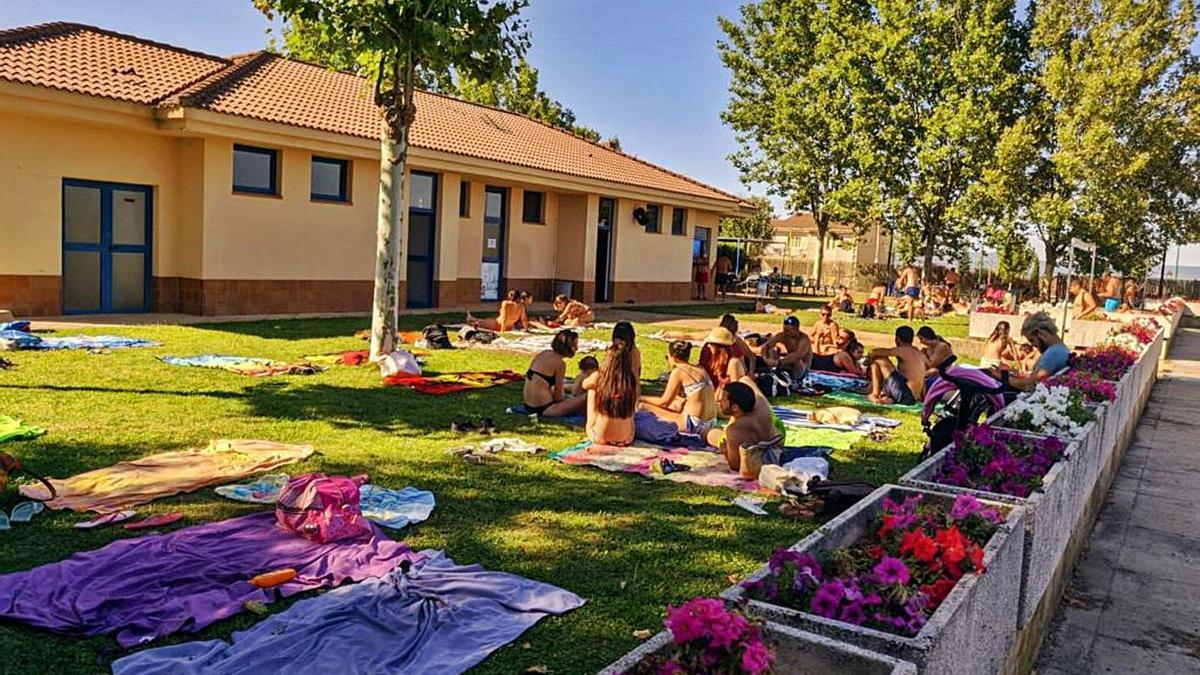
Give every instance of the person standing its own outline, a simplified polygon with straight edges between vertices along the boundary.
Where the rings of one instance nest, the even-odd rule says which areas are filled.
[[[951,267],[945,275],[944,282],[945,280],[946,289],[950,299],[952,301],[957,299],[957,289],[960,283],[960,277],[955,267]]]
[[[909,262],[901,273],[898,281],[898,285],[902,290],[903,294],[909,298],[907,306],[907,319],[913,320],[916,314],[916,310],[921,298],[921,276],[920,272],[912,262]]]
[[[715,292],[723,299],[727,298],[728,287],[732,284],[732,262],[726,254],[720,252],[714,268],[716,287]]]
[[[1103,283],[1102,297],[1104,302],[1104,312],[1116,312],[1119,308],[1121,303],[1122,289],[1121,281],[1114,275],[1110,273],[1105,275]]]
[[[695,273],[694,279],[696,286],[696,298],[700,300],[707,300],[707,288],[709,281],[709,262],[707,256],[702,253],[697,257],[694,265]]]

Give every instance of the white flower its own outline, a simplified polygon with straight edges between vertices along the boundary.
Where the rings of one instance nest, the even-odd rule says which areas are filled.
[[[1048,387],[1044,384],[1038,384],[1034,391],[1022,396],[1005,408],[1002,413],[1001,420],[1017,428],[1045,435],[1071,438],[1076,439],[1082,436],[1083,428],[1066,415],[1071,403],[1071,392],[1067,387],[1061,386]]]

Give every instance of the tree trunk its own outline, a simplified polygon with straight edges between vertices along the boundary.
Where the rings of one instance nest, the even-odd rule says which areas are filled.
[[[935,251],[935,244],[936,240],[933,228],[926,227],[925,240],[925,246],[922,279],[927,283],[932,278],[933,266],[933,262]]]
[[[1046,256],[1044,275],[1044,298],[1052,302],[1056,300],[1056,295],[1054,287],[1055,271],[1057,264],[1057,253],[1049,246],[1043,242],[1045,246]]]
[[[816,220],[818,239],[818,244],[815,261],[815,267],[814,274],[816,286],[819,288],[822,284],[825,241],[827,236],[828,224],[823,215]]]

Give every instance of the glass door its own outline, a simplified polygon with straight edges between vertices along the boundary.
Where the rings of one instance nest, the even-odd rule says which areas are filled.
[[[407,282],[406,307],[427,308],[433,306],[433,286],[436,246],[436,175],[414,172],[410,176],[410,205],[408,217]]]
[[[150,292],[152,212],[152,188],[143,186],[66,179],[63,183],[63,311],[70,314],[150,311]]]
[[[611,302],[611,265],[616,207],[615,200],[610,198],[600,198],[599,203],[598,215],[595,275],[595,302]]]
[[[481,301],[496,301],[500,299],[503,274],[507,203],[507,193],[504,188],[489,186],[485,190],[485,204],[483,230],[483,241],[481,267]]]

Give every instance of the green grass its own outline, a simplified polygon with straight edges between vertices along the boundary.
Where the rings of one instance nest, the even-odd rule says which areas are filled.
[[[969,316],[953,314],[940,317],[910,321],[899,319],[866,319],[835,312],[834,318],[841,328],[862,332],[891,334],[900,325],[911,325],[915,328],[924,325],[930,326],[943,337],[968,338]],[[711,317],[726,313],[732,313],[742,322],[776,322],[783,317],[753,313],[754,301],[726,302],[705,305],[656,306],[650,305],[643,306],[631,305],[621,309],[693,317]],[[829,298],[781,298],[772,302],[782,308],[793,309],[804,327],[811,327],[819,318],[819,307],[828,302]]]
[[[434,491],[439,504],[429,521],[392,535],[417,548],[445,549],[459,563],[476,563],[556,584],[588,599],[579,611],[543,621],[514,644],[493,654],[475,672],[514,674],[537,664],[557,673],[593,672],[638,644],[634,630],[659,630],[666,605],[700,595],[713,595],[764,562],[773,549],[795,543],[817,526],[772,516],[758,518],[730,504],[733,492],[562,465],[544,457],[504,457],[498,464],[474,467],[444,452],[471,439],[451,434],[449,424],[459,416],[494,416],[504,434],[519,435],[555,451],[580,441],[580,431],[503,414],[520,396],[520,384],[438,398],[382,386],[374,369],[337,367],[315,376],[255,379],[221,371],[166,366],[157,356],[220,353],[288,359],[364,346],[351,336],[366,320],[336,319],[114,329],[91,331],[156,339],[162,348],[118,350],[108,354],[22,352],[6,354],[18,368],[0,372],[0,412],[49,429],[42,439],[4,446],[36,471],[60,477],[157,452],[202,445],[215,438],[255,438],[315,445],[322,453],[288,472],[369,473],[374,483],[395,487],[410,485]],[[107,672],[109,662],[123,653],[111,637],[76,639],[3,621],[0,630],[0,673]],[[70,527],[86,516],[49,512],[0,536],[0,574],[26,569],[137,534],[114,528],[85,532]],[[863,442],[833,458],[833,477],[887,482],[915,464],[923,439],[916,414],[898,414],[905,424],[886,443]],[[209,489],[160,500],[139,509],[143,514],[180,510],[190,525],[250,513],[262,507],[225,501]],[[428,370],[525,369],[528,356],[481,351],[434,352]],[[198,633],[165,638],[153,644],[223,637],[258,620],[245,613]],[[643,340],[647,379],[655,378],[664,368],[665,342]],[[405,329],[420,328],[432,317],[405,318]],[[12,490],[0,496],[0,506],[11,507],[18,497]],[[291,602],[271,605],[277,612]]]

